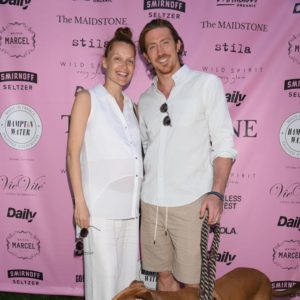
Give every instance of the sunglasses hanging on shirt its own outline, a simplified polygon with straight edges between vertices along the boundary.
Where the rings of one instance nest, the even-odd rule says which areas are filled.
[[[167,103],[163,103],[160,107],[160,112],[163,113],[167,113],[167,114],[163,119],[163,125],[166,126],[172,126],[171,123],[171,119],[168,112],[168,107]]]

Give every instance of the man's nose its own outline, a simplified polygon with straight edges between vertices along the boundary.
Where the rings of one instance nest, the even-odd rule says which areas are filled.
[[[165,50],[164,52],[164,47],[162,45],[158,45],[157,50],[158,55],[160,55],[164,54]]]

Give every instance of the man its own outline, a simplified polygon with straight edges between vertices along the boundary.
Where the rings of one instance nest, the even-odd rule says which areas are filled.
[[[221,81],[214,75],[191,70],[182,63],[181,57],[184,47],[183,41],[171,23],[161,19],[155,19],[146,25],[140,34],[139,43],[140,49],[145,58],[152,67],[155,74],[152,85],[141,96],[139,102],[139,115],[141,134],[145,155],[144,164],[145,174],[142,190],[141,244],[142,248],[142,263],[145,270],[158,272],[157,289],[163,291],[175,291],[180,288],[179,281],[191,287],[199,287],[201,262],[200,255],[200,238],[203,219],[206,210],[208,210],[210,225],[219,222],[223,208],[223,197],[233,161],[236,155],[233,143],[233,129]]]

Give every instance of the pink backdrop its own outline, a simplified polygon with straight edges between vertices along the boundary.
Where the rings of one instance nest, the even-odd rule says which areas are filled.
[[[93,86],[103,79],[98,65],[106,42],[118,26],[131,26],[136,40],[144,24],[154,17],[162,17],[172,21],[185,42],[184,60],[190,67],[217,74],[223,81],[230,111],[235,127],[235,140],[239,155],[231,173],[226,195],[224,215],[222,221],[222,233],[217,266],[217,277],[236,267],[243,266],[258,268],[269,276],[274,288],[285,288],[300,280],[300,237],[300,65],[300,2],[276,0],[204,0],[200,1],[156,0],[115,0],[13,1],[1,0],[0,13],[0,194],[1,215],[0,248],[1,253],[0,270],[0,290],[34,293],[81,295],[83,284],[82,258],[73,258],[74,238],[74,229],[72,221],[72,203],[66,174],[65,159],[69,116],[76,88]],[[150,83],[143,64],[138,58],[135,75],[127,92],[137,102],[140,94]],[[144,273],[143,278],[150,282],[153,278]]]

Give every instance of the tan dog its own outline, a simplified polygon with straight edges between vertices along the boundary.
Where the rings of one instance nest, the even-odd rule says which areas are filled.
[[[300,291],[300,284],[298,283],[291,288],[281,291],[276,291],[272,290],[271,283],[268,277],[263,273],[255,269],[247,268],[236,268],[220,278],[216,280],[213,296],[215,300],[270,300],[274,297],[283,297],[295,295],[297,291]],[[176,292],[164,292],[147,289],[141,281],[135,281],[128,287],[115,296],[112,300],[132,300],[136,299],[153,300],[199,300],[199,289],[193,288],[183,288]]]
[[[255,269],[249,268],[237,268],[227,273],[215,281],[214,298],[217,300],[270,300],[274,297],[282,297],[295,295],[296,291],[300,291],[300,284],[298,283],[291,288],[282,291],[278,291],[272,290],[271,282],[267,276],[263,273]]]
[[[125,289],[116,295],[112,300],[132,300],[136,299],[151,300],[162,300],[166,299],[179,300],[199,300],[199,289],[186,287],[179,290],[175,292],[165,292],[147,289],[142,281],[133,281],[128,288]]]

